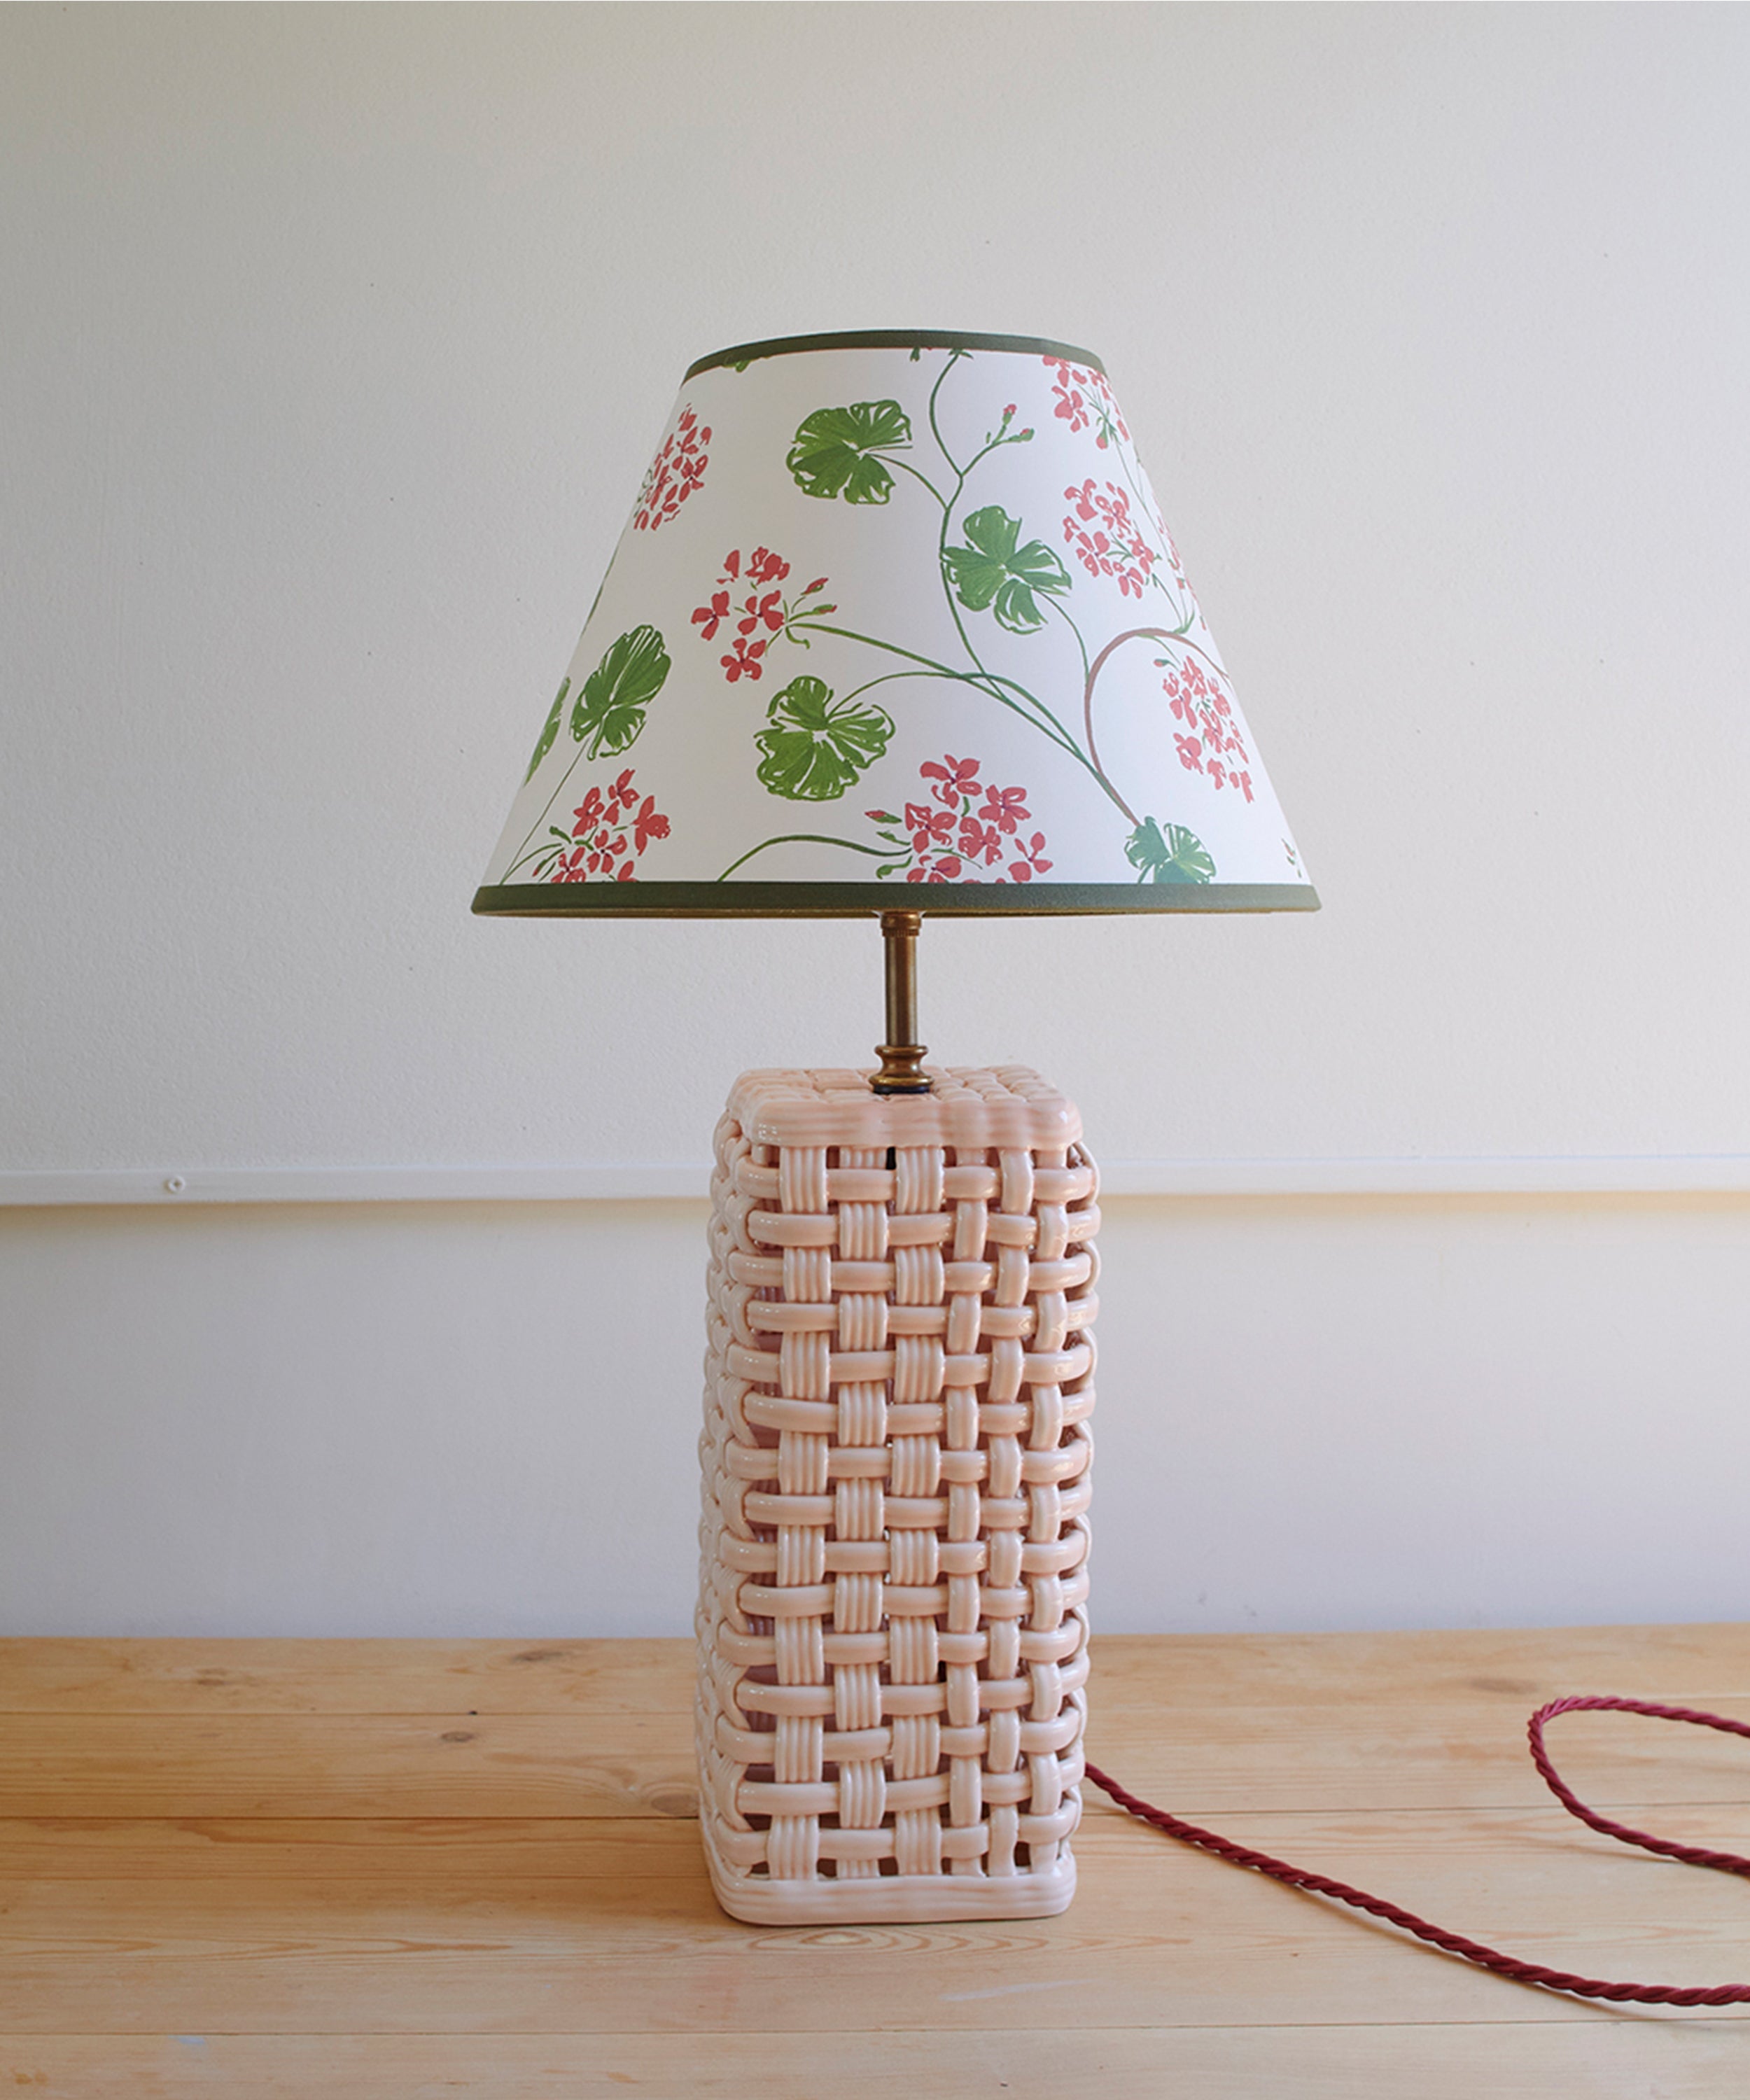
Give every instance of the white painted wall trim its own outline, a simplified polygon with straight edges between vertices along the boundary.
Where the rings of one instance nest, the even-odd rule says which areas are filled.
[[[557,1166],[452,1166],[0,1171],[0,1207],[289,1203],[672,1200],[703,1200],[710,1170],[702,1162]],[[1750,1154],[1542,1157],[1113,1159],[1101,1162],[1102,1193],[1111,1198],[1461,1195],[1464,1194],[1750,1194]]]

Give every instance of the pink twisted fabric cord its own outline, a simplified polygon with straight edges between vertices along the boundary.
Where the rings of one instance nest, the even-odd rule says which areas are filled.
[[[1385,1920],[1449,1953],[1514,1981],[1597,2000],[1684,2006],[1717,2006],[1750,2002],[1750,1984],[1687,1988],[1595,1980],[1519,1959],[1430,1923],[1400,1906],[1328,1877],[1298,1868],[1221,1837],[1144,1802],[1090,1762],[1086,1774],[1126,1811],[1174,1838],[1303,1890],[1329,1898]],[[1527,1728],[1532,1758],[1542,1778],[1567,1811],[1598,1832],[1646,1850],[1690,1864],[1750,1876],[1750,1860],[1732,1853],[1682,1845],[1613,1822],[1582,1803],[1557,1772],[1544,1746],[1544,1724],[1561,1714],[1586,1711],[1618,1711],[1693,1724],[1750,1739],[1750,1724],[1701,1711],[1614,1696],[1573,1696],[1549,1701],[1532,1714]]]

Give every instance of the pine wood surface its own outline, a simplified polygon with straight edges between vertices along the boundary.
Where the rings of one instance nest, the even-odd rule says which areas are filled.
[[[1369,1921],[1169,1843],[1089,1797],[1075,1904],[1055,1920],[799,1931],[736,1925],[712,1904],[692,1815],[690,1643],[681,1642],[0,1641],[0,2087],[65,2096],[302,2095],[759,2095],[762,2100],[1062,2094],[1445,2100],[1481,2095],[1737,2096],[1750,2089],[1750,2029],[1743,2018],[1589,2005],[1497,1981]],[[1750,1628],[1704,1626],[1489,1633],[1096,1639],[1089,1753],[1139,1790],[1244,1842],[1361,1884],[1507,1950],[1594,1974],[1686,1983],[1750,1981],[1750,1887],[1623,1850],[1563,1815],[1523,1754],[1526,1712],[1559,1692],[1616,1692],[1750,1716]],[[1670,1835],[1750,1852],[1750,1754],[1727,1737],[1614,1715],[1558,1721],[1550,1743],[1569,1780],[1596,1807]]]

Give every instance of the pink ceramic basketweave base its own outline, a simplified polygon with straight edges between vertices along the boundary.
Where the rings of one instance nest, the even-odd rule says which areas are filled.
[[[937,1072],[932,1095],[879,1100],[855,1072],[752,1072],[738,1081],[718,1133],[711,1242],[697,1720],[705,1849],[718,1899],[734,1916],[774,1924],[1047,1916],[1064,1909],[1074,1890],[1069,1838],[1079,1815],[1087,1668],[1087,1564],[1097,1179],[1073,1106],[1023,1067]]]

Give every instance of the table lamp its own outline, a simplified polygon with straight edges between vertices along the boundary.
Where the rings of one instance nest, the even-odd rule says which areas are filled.
[[[697,1718],[703,1837],[719,1902],[752,1921],[819,1924],[1051,1915],[1071,1899],[1086,1703],[1088,1501],[1097,1180],[1073,1105],[1023,1065],[933,1069],[917,1036],[915,953],[921,915],[1317,908],[1311,889],[1098,358],[1048,340],[898,330],[782,338],[721,350],[690,366],[473,906],[478,914],[879,917],[885,940],[886,1028],[873,1071],[787,1068],[743,1073],[718,1127],[710,1231]]]

